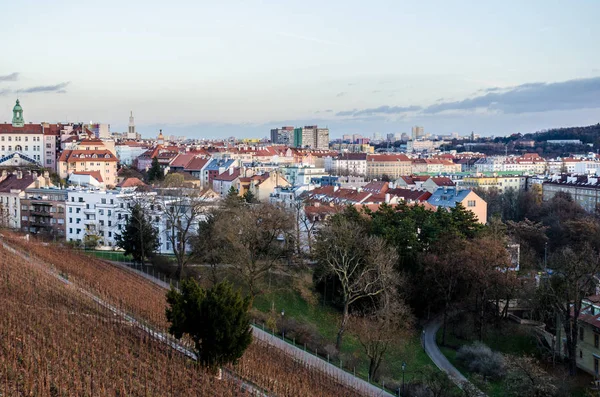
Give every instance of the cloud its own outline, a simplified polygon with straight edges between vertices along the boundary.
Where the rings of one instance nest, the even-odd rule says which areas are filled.
[[[331,109],[326,109],[324,112],[330,113],[334,111]]]
[[[348,93],[346,92],[340,92],[335,96],[338,97],[342,97],[346,95]]]
[[[435,114],[448,111],[474,111],[480,109],[486,109],[492,112],[497,112],[517,114],[522,113],[568,110],[600,107],[600,77],[579,79],[553,83],[528,83],[513,87],[489,91],[485,95],[481,95],[460,101],[444,102],[431,105],[424,109],[422,113]]]
[[[15,72],[8,75],[0,75],[0,81],[17,81],[19,76],[19,73]]]
[[[375,108],[369,108],[360,110],[356,109],[348,111],[344,111],[336,113],[336,116],[349,116],[356,117],[363,116],[399,114],[407,113],[412,112],[416,112],[422,109],[422,107],[413,105],[413,106],[402,107],[398,106],[389,106],[386,105]]]
[[[45,93],[49,92],[62,93],[66,93],[66,88],[71,82],[64,82],[55,85],[41,86],[36,86],[24,89],[17,90],[20,93]]]

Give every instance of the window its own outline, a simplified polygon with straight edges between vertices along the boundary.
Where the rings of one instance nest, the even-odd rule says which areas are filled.
[[[114,204],[114,199],[111,198],[110,200],[110,204]]]
[[[594,334],[594,344],[595,348],[599,348],[600,346],[600,335],[598,334]]]
[[[76,223],[79,224],[81,220],[80,218],[76,218]]]
[[[83,202],[83,200],[84,202],[83,197],[79,197],[78,200],[78,202]]]
[[[598,358],[594,358],[594,371],[595,375],[598,375],[599,373],[599,365]]]
[[[72,213],[72,207],[69,207],[69,213]]]
[[[583,357],[583,353],[582,350],[580,350],[579,355],[580,359],[584,358]]]
[[[47,143],[46,146],[46,148],[50,149],[51,148],[51,144],[49,143]]]
[[[101,199],[101,204],[106,204],[106,199],[104,198]]]
[[[25,142],[29,141],[28,140],[28,138],[26,135],[25,137]]]
[[[86,209],[89,209],[90,208],[89,204],[86,204]]]
[[[26,216],[22,216],[22,220],[27,221],[28,219],[28,217]]]
[[[109,227],[112,226],[112,220],[111,222],[109,219],[108,224]]]
[[[62,207],[58,207],[58,213],[64,213],[64,208]]]
[[[76,208],[76,213],[80,213],[81,209],[82,208]]]
[[[102,209],[99,210],[99,215],[104,215],[104,210]]]
[[[112,232],[109,231],[108,233],[108,237],[112,237]]]
[[[109,209],[107,215],[110,217],[112,215],[112,211],[110,210]]]
[[[475,207],[476,205],[476,201],[474,200],[469,200],[467,204],[468,207]]]
[[[583,327],[579,327],[579,337],[580,341],[583,341],[584,339],[584,329]]]
[[[72,234],[73,233],[73,229],[71,228],[69,228],[69,233]]]

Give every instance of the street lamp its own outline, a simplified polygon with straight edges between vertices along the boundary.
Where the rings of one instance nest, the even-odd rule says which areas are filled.
[[[402,364],[402,395],[404,395],[405,381],[405,374],[406,364],[404,361]]]

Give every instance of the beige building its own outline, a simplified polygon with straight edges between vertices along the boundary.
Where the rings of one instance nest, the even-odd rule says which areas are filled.
[[[405,155],[401,154],[397,155],[393,154],[385,154],[383,155],[368,155],[367,158],[366,171],[367,177],[374,178],[380,178],[386,175],[392,180],[405,175],[411,175],[412,171],[412,160]]]
[[[443,187],[436,190],[427,201],[430,204],[437,207],[442,207],[450,209],[455,207],[457,203],[461,203],[463,207],[472,212],[480,223],[485,224],[487,223],[487,202],[484,200],[471,190],[458,190],[455,188],[449,188]]]
[[[501,193],[502,193],[508,189],[512,189],[516,191],[524,190],[526,186],[526,177],[522,176],[470,176],[462,179],[459,186],[466,188],[473,189],[477,188],[486,191],[494,189]]]
[[[106,186],[115,186],[117,182],[117,168],[118,160],[116,154],[107,147],[104,142],[98,139],[90,139],[79,142],[75,149],[69,150],[64,150],[58,162],[58,173],[61,178],[67,179],[72,172],[89,172],[98,171],[103,179]]]
[[[276,187],[288,187],[292,185],[278,172],[270,172],[259,175],[254,175],[250,177],[240,177],[237,182],[237,189],[240,195],[244,195],[248,190],[252,193],[258,201],[265,202],[270,202],[270,194],[274,193]]]

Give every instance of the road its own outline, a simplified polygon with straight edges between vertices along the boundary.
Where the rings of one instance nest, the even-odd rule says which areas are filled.
[[[263,341],[272,346],[295,358],[310,367],[323,372],[334,378],[338,382],[359,392],[366,396],[382,396],[391,397],[393,395],[372,384],[371,384],[308,352],[302,349],[284,341],[278,337],[264,331],[256,326],[252,326],[253,330],[253,336],[257,339]],[[166,289],[170,288],[169,284],[150,275],[132,268],[126,265],[116,262],[110,262],[124,269],[135,273]]]
[[[423,346],[426,353],[440,370],[446,373],[449,377],[459,388],[463,389],[468,384],[473,390],[477,390],[459,370],[454,367],[444,355],[439,348],[436,341],[436,335],[443,322],[443,317],[441,314],[426,324],[423,331]],[[485,394],[478,390],[480,396],[485,396]]]

